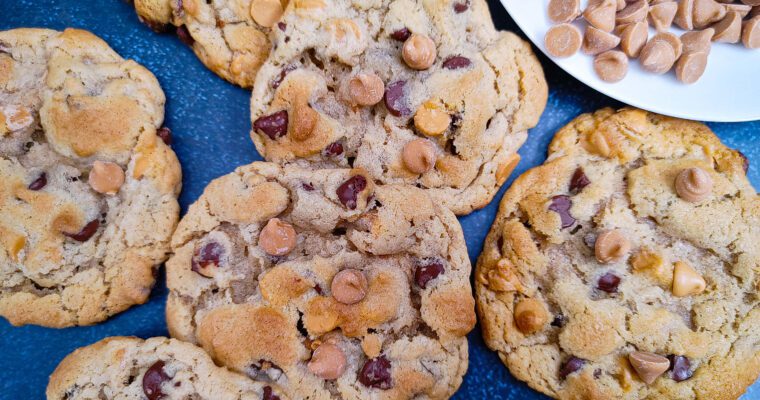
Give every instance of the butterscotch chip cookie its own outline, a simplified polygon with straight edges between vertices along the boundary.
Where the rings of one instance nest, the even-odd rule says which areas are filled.
[[[133,0],[139,18],[154,30],[160,31],[172,26],[176,27],[178,35],[182,41],[191,46],[196,55],[208,68],[231,83],[247,88],[252,86],[258,69],[267,57],[270,51],[271,44],[268,37],[271,30],[282,29],[278,22],[288,4],[287,0]]]
[[[367,172],[360,169],[303,169],[292,164],[252,163],[212,182],[181,222],[173,238],[174,255],[167,263],[167,281],[170,292],[167,304],[167,321],[172,337],[199,344],[219,363],[252,377],[280,384],[290,397],[300,399],[441,399],[450,397],[459,386],[468,363],[466,334],[475,324],[474,304],[469,283],[470,266],[461,229],[454,215],[420,189],[406,185],[376,185]]]
[[[282,19],[285,29],[273,31],[274,50],[261,68],[252,95],[252,138],[264,159],[279,163],[293,161],[316,168],[347,167],[364,168],[379,184],[406,183],[428,189],[434,200],[459,214],[466,214],[487,204],[508,177],[504,172],[527,136],[526,130],[536,124],[546,102],[547,89],[542,70],[529,45],[513,34],[494,30],[485,1],[451,1],[382,0],[371,6],[346,0],[302,0],[291,2]],[[410,145],[423,153],[409,154],[410,142],[425,139],[430,146]],[[408,161],[423,158],[425,163]]]
[[[70,29],[61,32],[39,29],[17,29],[0,32],[0,208],[0,314],[15,325],[34,324],[55,327],[94,324],[135,304],[145,302],[154,283],[154,268],[166,259],[171,235],[178,221],[179,208],[176,200],[180,187],[180,166],[175,155],[158,134],[169,132],[160,128],[163,120],[165,97],[156,79],[148,70],[133,61],[121,59],[104,41],[85,31]]]
[[[563,399],[736,399],[757,378],[760,368],[760,315],[757,266],[760,262],[760,199],[746,177],[747,161],[739,152],[726,148],[704,124],[660,116],[636,109],[604,110],[581,116],[559,131],[551,143],[546,163],[521,175],[505,195],[478,262],[475,281],[478,311],[485,341],[499,355],[514,376],[547,395]]]
[[[177,340],[158,337],[145,340],[133,337],[111,337],[74,351],[61,362],[51,376],[46,393],[48,400],[131,399],[166,400],[203,399],[228,400],[286,400],[286,396],[272,383],[256,381],[215,365],[209,356],[200,348]]]

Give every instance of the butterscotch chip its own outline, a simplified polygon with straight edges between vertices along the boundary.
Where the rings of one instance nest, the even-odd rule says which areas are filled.
[[[665,357],[649,352],[635,351],[629,354],[629,362],[641,380],[647,384],[651,384],[670,367],[670,361]]]
[[[679,5],[674,1],[668,1],[654,4],[650,7],[649,14],[649,18],[657,31],[667,31],[671,26],[675,17]]]
[[[756,16],[747,21],[743,24],[742,31],[742,42],[746,48],[753,49],[760,48],[760,16]]]
[[[683,51],[683,46],[681,41],[679,37],[674,34],[670,32],[659,32],[649,40],[652,41],[664,41],[668,43],[674,50],[676,59],[680,57]]]
[[[256,23],[264,27],[272,27],[281,18],[283,11],[283,7],[280,0],[252,0],[250,8],[250,12],[251,16]]]
[[[518,153],[514,153],[504,162],[499,165],[496,171],[495,175],[496,179],[499,184],[503,184],[511,174],[514,170],[520,161],[521,157]]]
[[[623,10],[626,6],[627,5],[626,0],[616,0],[616,11],[619,11]]]
[[[308,139],[312,134],[319,118],[319,114],[306,102],[297,102],[293,107],[291,111],[292,125],[290,136],[297,141],[302,141]]]
[[[579,29],[573,25],[569,24],[562,24],[551,27],[547,32],[545,36],[545,47],[550,56],[562,58],[572,56],[580,49],[583,38]]]
[[[628,253],[630,251],[631,245],[628,239],[624,236],[622,232],[618,230],[609,230],[598,235],[594,246],[595,258],[601,263],[610,263],[618,261],[625,257]]]
[[[685,30],[690,31],[694,29],[693,18],[694,0],[680,0],[678,4],[678,8],[674,19],[674,23],[680,27]]]
[[[433,167],[437,158],[434,144],[428,140],[419,138],[412,140],[405,145],[402,152],[403,163],[408,170],[414,173],[421,174],[430,171]]]
[[[344,269],[337,273],[332,280],[331,287],[332,296],[339,302],[345,304],[354,304],[359,302],[365,298],[368,290],[368,282],[363,272],[355,269]]]
[[[381,78],[373,73],[359,73],[348,80],[348,94],[352,103],[363,106],[371,106],[377,104],[382,100],[384,93],[384,84]]]
[[[266,225],[262,230],[259,236],[259,245],[267,254],[275,256],[282,256],[288,254],[295,248],[297,236],[294,228],[292,225],[277,218],[273,218],[268,221]]]
[[[700,294],[706,289],[706,283],[702,275],[689,265],[683,262],[677,261],[674,266],[672,291],[674,296],[682,297]]]
[[[726,15],[722,20],[712,26],[715,31],[715,33],[712,40],[717,42],[732,43],[737,43],[741,40],[742,32],[742,18],[738,12],[730,11]]]
[[[580,15],[580,0],[550,0],[548,7],[548,15],[551,21],[558,23],[565,23],[573,21]]]
[[[692,14],[694,28],[701,29],[713,23],[721,20],[725,17],[727,12],[725,7],[716,1],[714,0],[694,0],[693,16]]]
[[[310,372],[326,380],[333,380],[338,378],[346,371],[347,361],[345,355],[339,347],[331,343],[323,343],[313,351],[312,357],[307,366]]]
[[[633,58],[637,58],[648,39],[648,25],[646,21],[641,21],[636,23],[626,25],[622,31],[620,38],[621,40],[620,44],[621,48],[626,55]]]
[[[715,32],[713,28],[709,28],[699,31],[693,31],[684,33],[680,38],[683,45],[683,52],[686,54],[697,52],[704,52],[709,54],[711,47],[711,41]]]
[[[735,11],[736,12],[743,18],[747,17],[750,13],[751,12],[753,7],[749,6],[750,5],[738,4],[723,4],[723,5],[726,9],[727,12]]]
[[[591,55],[596,55],[614,48],[620,43],[620,38],[612,34],[590,26],[588,26],[584,35],[582,49],[584,53]]]
[[[674,48],[667,42],[663,40],[659,40],[657,41],[651,40],[643,48],[640,55],[639,61],[643,69],[656,74],[663,74],[669,71],[676,61],[676,53]]]
[[[616,10],[617,4],[616,0],[591,0],[588,6],[582,15],[589,24],[596,28],[607,32],[611,32],[615,26]]]
[[[516,327],[524,334],[532,334],[541,330],[548,321],[548,313],[540,300],[529,298],[520,301],[515,307],[514,316]]]
[[[688,84],[695,83],[703,74],[706,68],[708,59],[708,52],[689,52],[691,53],[686,53],[680,57],[676,64],[675,70],[677,78],[682,82]]]
[[[435,61],[437,54],[437,50],[434,42],[426,36],[417,34],[412,34],[405,42],[402,49],[402,57],[405,62],[410,68],[418,70],[424,70],[429,68]]]
[[[760,0],[741,0],[742,3],[746,5],[749,5],[755,7],[760,6]]]
[[[415,113],[414,120],[414,125],[419,131],[428,136],[436,136],[440,135],[448,129],[451,121],[451,117],[441,105],[436,101],[429,101],[422,104]]]
[[[594,68],[598,76],[605,82],[617,82],[622,80],[626,76],[628,69],[628,57],[622,51],[610,50],[596,56],[594,60]]]
[[[122,168],[117,164],[110,162],[95,161],[89,175],[88,182],[95,191],[100,193],[113,195],[119,191],[125,180],[125,174]]]
[[[693,167],[682,170],[676,177],[675,182],[675,188],[678,195],[683,199],[689,202],[700,202],[710,197],[713,185],[712,179],[709,173],[698,167]]]
[[[649,5],[647,0],[638,0],[628,4],[625,8],[617,13],[616,18],[616,23],[620,25],[638,22],[646,19],[649,11]]]

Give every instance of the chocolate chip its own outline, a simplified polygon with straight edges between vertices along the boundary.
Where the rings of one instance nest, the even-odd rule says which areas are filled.
[[[564,380],[567,376],[579,370],[584,366],[586,361],[577,357],[571,356],[561,367],[559,373],[560,378]]]
[[[336,192],[341,203],[349,209],[354,210],[357,206],[357,195],[367,187],[367,181],[365,177],[361,175],[355,175],[339,186]]]
[[[253,124],[254,130],[259,131],[267,135],[270,139],[274,140],[286,134],[288,127],[288,114],[286,110],[283,110],[269,115],[258,118]]]
[[[469,7],[469,1],[465,1],[463,2],[458,2],[454,4],[454,11],[457,13],[462,13],[466,11]]]
[[[287,26],[287,24],[283,22],[278,22],[278,24],[277,25],[280,30],[284,32],[286,30]]]
[[[571,226],[577,221],[570,213],[570,209],[572,206],[572,202],[569,196],[563,195],[558,195],[553,197],[549,209],[550,210],[558,213],[561,219],[561,228],[566,228]]]
[[[147,396],[148,400],[156,400],[164,398],[165,394],[161,391],[161,387],[164,382],[169,380],[170,378],[165,372],[163,368],[165,364],[164,362],[159,360],[152,365],[145,373],[143,377],[142,384],[144,394]]]
[[[392,33],[390,36],[395,40],[403,42],[407,40],[411,35],[411,33],[406,27]]]
[[[608,272],[599,278],[597,285],[598,289],[608,293],[616,293],[621,279],[617,275]]]
[[[742,164],[743,169],[746,175],[747,171],[748,173],[749,165],[749,160],[741,151],[737,151],[743,161]]]
[[[391,375],[390,371],[391,365],[389,360],[384,356],[382,355],[376,358],[368,360],[361,369],[359,375],[359,381],[366,386],[385,390],[391,388]]]
[[[443,68],[447,69],[452,70],[469,67],[471,63],[470,59],[462,56],[453,56],[446,59],[442,64]]]
[[[181,42],[189,46],[193,45],[195,41],[194,39],[189,32],[186,26],[185,25],[181,25],[176,29],[176,33]]]
[[[314,288],[316,292],[320,295],[323,295],[323,290],[319,284],[316,284]]]
[[[272,81],[271,86],[273,89],[277,89],[281,84],[285,77],[291,72],[297,69],[297,65],[289,64],[282,69],[278,77]]]
[[[220,263],[220,259],[224,252],[224,248],[217,242],[209,242],[195,250],[191,263],[191,269],[193,272],[200,273],[201,269],[211,266],[218,267]]]
[[[338,156],[342,154],[344,150],[342,143],[338,142],[333,142],[326,147],[323,152],[325,156],[332,157]]]
[[[95,234],[98,229],[100,225],[100,221],[98,219],[94,219],[84,226],[79,232],[72,234],[71,233],[63,232],[64,235],[72,239],[80,242],[84,242],[88,240]]]
[[[690,369],[690,362],[688,358],[684,356],[675,355],[671,355],[668,357],[670,360],[670,367],[672,379],[678,382],[690,379],[694,373]]]
[[[303,183],[302,186],[303,189],[307,191],[313,191],[315,189],[313,185],[310,183]]]
[[[265,386],[263,389],[263,395],[262,400],[280,400],[280,397],[276,395],[273,393],[273,389],[269,386]]]
[[[384,97],[384,103],[391,114],[397,117],[410,114],[411,112],[406,103],[406,99],[404,91],[406,83],[406,81],[397,81],[387,85]]]
[[[445,272],[444,266],[440,261],[436,260],[426,260],[421,263],[416,267],[414,275],[415,281],[418,287],[425,289],[428,282],[436,278],[441,274]]]
[[[162,140],[166,145],[171,145],[172,143],[172,132],[169,128],[165,127],[161,127],[163,128],[158,129],[156,133]]]
[[[599,379],[600,378],[602,374],[602,370],[600,369],[595,369],[593,375],[595,379]]]
[[[566,317],[562,314],[557,314],[551,323],[551,326],[558,327],[563,327],[566,323],[567,322]]]
[[[47,177],[45,172],[42,172],[36,180],[29,184],[28,189],[33,191],[37,191],[40,190],[46,186],[47,182]]]
[[[574,194],[580,192],[584,188],[591,183],[581,167],[578,167],[575,171],[572,177],[570,182],[569,191]]]

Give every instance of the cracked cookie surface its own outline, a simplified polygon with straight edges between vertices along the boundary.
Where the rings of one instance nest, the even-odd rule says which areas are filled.
[[[165,260],[179,211],[176,198],[180,188],[180,166],[173,152],[156,134],[163,121],[165,97],[155,77],[147,70],[133,61],[121,59],[105,42],[88,32],[69,28],[62,32],[39,29],[18,29],[0,32],[0,314],[15,325],[34,324],[55,327],[93,324],[129,307],[146,301],[154,282],[154,267]]]
[[[634,399],[737,399],[756,378],[760,369],[760,316],[757,269],[760,264],[760,200],[746,177],[747,161],[742,154],[726,147],[704,124],[669,118],[634,109],[604,110],[580,116],[557,133],[550,146],[546,163],[521,175],[505,195],[478,262],[476,273],[476,297],[484,338],[491,349],[495,350],[514,375],[535,389],[555,398]]]
[[[269,383],[258,382],[215,365],[209,356],[201,349],[193,345],[173,339],[158,337],[145,340],[133,337],[111,337],[74,351],[65,358],[51,375],[46,394],[48,400],[103,399],[124,399],[175,400],[198,399],[233,400],[285,400],[286,398],[277,387]]]
[[[175,253],[167,263],[167,282],[170,292],[167,304],[167,321],[172,337],[199,344],[219,363],[258,379],[274,381],[292,398],[329,399],[449,398],[460,385],[468,363],[466,334],[476,323],[469,281],[470,267],[463,236],[454,214],[432,201],[422,189],[404,185],[375,185],[365,171],[345,169],[312,170],[261,162],[238,168],[235,172],[212,181],[181,222],[171,242]]]
[[[546,103],[547,89],[542,70],[529,45],[512,33],[495,31],[485,1],[396,0],[392,1],[300,0],[291,2],[281,20],[281,29],[272,31],[273,49],[257,76],[251,100],[252,138],[264,159],[278,163],[293,161],[316,168],[345,167],[363,168],[380,183],[407,183],[428,189],[433,199],[461,215],[488,204],[519,160],[518,149],[527,137],[526,131],[537,123]]]

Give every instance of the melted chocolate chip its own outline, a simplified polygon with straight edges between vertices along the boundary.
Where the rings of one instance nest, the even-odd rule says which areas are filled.
[[[43,188],[47,185],[47,177],[45,172],[44,172],[40,174],[38,178],[29,184],[28,189],[33,191],[37,191],[42,189]]]
[[[561,367],[559,373],[560,379],[564,380],[567,376],[579,370],[584,366],[586,361],[577,357],[571,356]]]
[[[357,206],[357,198],[359,193],[367,187],[367,181],[365,177],[361,175],[355,175],[339,186],[336,192],[339,199],[342,204],[349,209],[354,210]]]
[[[342,143],[338,142],[333,142],[326,147],[323,152],[325,156],[332,157],[338,156],[342,154],[344,150],[343,145]]]
[[[298,68],[297,67],[297,66],[292,64],[288,64],[290,65],[285,66],[280,72],[279,76],[274,80],[272,81],[271,85],[273,89],[277,89],[288,74]]]
[[[569,191],[574,194],[580,192],[584,188],[591,183],[581,167],[578,167],[575,171],[571,179],[569,187]]]
[[[320,295],[323,295],[323,290],[319,284],[316,284],[314,288],[316,292]]]
[[[100,225],[100,221],[98,219],[94,219],[87,224],[78,232],[73,234],[65,232],[63,232],[64,235],[74,240],[81,242],[85,242],[91,238],[95,234],[98,229]]]
[[[565,316],[562,314],[557,314],[551,323],[551,326],[558,327],[562,327],[566,324],[567,320]]]
[[[411,113],[406,102],[405,89],[406,81],[397,81],[387,85],[384,97],[384,103],[391,114],[398,117],[410,114]]]
[[[453,56],[448,58],[442,63],[442,67],[446,69],[453,70],[469,67],[471,63],[470,59],[462,56]]]
[[[359,381],[365,386],[385,390],[391,388],[391,372],[390,374],[391,365],[389,360],[384,356],[382,355],[376,358],[368,360],[361,369],[359,375]]]
[[[683,356],[675,355],[671,355],[668,357],[670,360],[670,368],[669,368],[672,372],[671,376],[674,381],[679,382],[690,379],[694,373],[690,369],[690,361],[687,357]]]
[[[427,260],[417,266],[415,270],[414,276],[415,282],[419,288],[425,289],[427,284],[432,280],[436,278],[441,274],[445,272],[444,266],[440,261],[436,260]]]
[[[411,35],[411,33],[406,27],[395,31],[390,35],[394,40],[403,42],[407,40]]]
[[[161,127],[163,128],[158,129],[156,133],[162,140],[166,145],[171,145],[173,140],[172,139],[172,132],[169,128],[165,127]]]
[[[273,389],[269,386],[265,386],[263,389],[263,395],[262,400],[280,400],[280,397],[276,395],[273,393]]]
[[[550,210],[558,213],[561,219],[561,228],[567,228],[573,225],[577,221],[570,213],[570,209],[572,206],[572,202],[569,196],[563,195],[558,195],[553,197],[549,209]]]
[[[749,165],[749,160],[741,151],[737,151],[743,161],[742,164],[743,169],[746,175],[747,171],[748,173]]]
[[[193,272],[200,273],[201,268],[206,268],[210,266],[218,267],[220,263],[220,259],[224,252],[224,248],[217,242],[209,242],[204,245],[196,249],[192,258],[191,265],[191,269]]]
[[[165,363],[159,360],[152,365],[145,373],[143,377],[142,384],[144,394],[147,396],[148,400],[158,400],[164,398],[165,394],[161,390],[162,384],[170,379],[163,369]]]
[[[284,32],[286,30],[287,26],[287,24],[283,22],[278,22],[278,24],[277,25],[280,30]]]
[[[176,29],[176,33],[181,42],[189,46],[193,45],[195,41],[194,39],[189,32],[186,26],[185,25],[181,25]]]
[[[311,191],[315,190],[314,186],[310,183],[303,183],[302,186],[303,189],[307,191]]]
[[[608,272],[599,278],[597,285],[598,289],[608,293],[616,293],[621,279],[617,275]]]
[[[254,130],[259,131],[267,135],[270,139],[274,140],[286,134],[288,127],[288,114],[286,110],[283,110],[269,115],[258,118],[253,124]]]
[[[454,7],[454,11],[457,13],[462,13],[469,9],[469,0],[468,1],[460,2],[455,3],[453,7]]]

